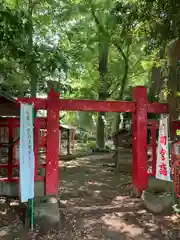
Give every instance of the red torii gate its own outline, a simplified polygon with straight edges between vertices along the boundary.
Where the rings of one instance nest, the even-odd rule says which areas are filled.
[[[141,86],[134,88],[132,93],[133,102],[123,101],[106,101],[84,100],[80,100],[60,99],[60,94],[52,90],[50,91],[47,99],[33,98],[19,98],[17,102],[33,104],[36,110],[42,109],[43,110],[47,110],[47,131],[46,154],[46,162],[45,191],[46,195],[57,195],[59,178],[58,174],[59,148],[59,118],[60,116],[59,111],[84,111],[107,112],[132,112],[132,122],[133,144],[133,188],[137,194],[148,188],[148,175],[147,171],[148,167],[147,144],[147,121],[148,123],[147,114],[150,113],[168,113],[168,105],[160,103],[149,103],[147,97],[147,88]],[[38,168],[38,143],[35,141],[35,172]],[[35,136],[38,132],[38,128],[35,119]]]

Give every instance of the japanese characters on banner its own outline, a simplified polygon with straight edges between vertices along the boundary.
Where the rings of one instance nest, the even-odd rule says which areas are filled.
[[[167,181],[171,181],[171,173],[169,160],[169,156],[168,139],[168,117],[166,116],[162,116],[160,120],[159,129],[159,134],[157,151],[157,155],[156,170],[156,178],[159,179]]]
[[[26,202],[30,199],[34,198],[34,147],[33,126],[33,106],[31,105],[25,104],[21,104],[20,125],[20,192],[21,202]]]

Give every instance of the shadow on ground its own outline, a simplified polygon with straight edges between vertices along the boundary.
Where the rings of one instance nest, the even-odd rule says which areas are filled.
[[[147,240],[180,239],[179,229],[180,229],[179,219],[177,215],[169,216],[155,216],[144,209],[141,205],[140,200],[131,196],[131,185],[132,179],[130,175],[119,173],[115,173],[112,164],[112,154],[98,154],[59,163],[60,169],[59,208],[61,218],[59,228],[55,229],[51,229],[44,235],[37,231],[32,234],[25,234],[21,231],[15,236],[0,237],[0,239],[21,239],[23,240],[30,239],[85,240],[128,240],[132,239],[139,240]],[[4,214],[1,202],[0,203],[0,216],[2,220],[4,215],[11,216],[13,208]],[[13,214],[11,222],[17,221]],[[5,224],[2,222],[0,232]]]
[[[103,239],[110,239],[114,240],[123,239],[135,239],[139,240],[143,239],[180,239],[179,228],[179,221],[177,216],[154,216],[153,214],[149,213],[142,207],[139,199],[131,197],[131,188],[132,178],[130,175],[119,173],[115,173],[112,167],[112,154],[103,155],[99,154],[74,160],[70,162],[62,163],[62,180],[60,187],[60,201],[61,223],[61,232],[58,239]]]
[[[111,202],[114,198],[120,194],[123,195],[128,191],[130,194],[130,186],[132,181],[132,177],[127,175],[119,174],[115,174],[112,165],[112,154],[108,154],[104,155],[100,154],[98,155],[92,155],[87,157],[76,159],[70,162],[64,162],[62,168],[62,181],[60,184],[60,197],[62,204],[64,199],[66,202],[66,207],[79,206],[103,205],[111,204]],[[125,188],[127,190],[124,192]]]

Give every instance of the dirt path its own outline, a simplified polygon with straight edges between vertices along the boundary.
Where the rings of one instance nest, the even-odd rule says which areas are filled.
[[[162,216],[156,217],[142,208],[139,199],[133,198],[131,196],[131,183],[132,181],[131,176],[116,173],[116,175],[108,165],[112,164],[111,155],[93,155],[88,157],[77,159],[73,161],[64,163],[62,175],[63,181],[61,184],[60,191],[61,195],[60,208],[62,218],[61,233],[58,239],[78,240],[85,239],[114,240],[133,239],[137,240],[154,239],[178,239],[178,219],[175,215],[174,217]]]
[[[23,239],[21,240],[32,239],[83,240],[127,240],[131,239],[140,240],[144,240],[149,239],[153,240],[174,239],[180,239],[179,229],[180,229],[178,216],[154,216],[142,208],[139,199],[131,197],[131,176],[125,175],[118,173],[114,173],[113,169],[109,166],[112,162],[111,154],[102,155],[98,154],[61,163],[61,179],[59,193],[60,191],[60,196],[59,200],[60,204],[60,213],[61,217],[59,229],[51,229],[45,236],[38,232],[28,237],[22,234],[21,236],[17,234],[17,237],[5,238],[0,238],[1,239]]]

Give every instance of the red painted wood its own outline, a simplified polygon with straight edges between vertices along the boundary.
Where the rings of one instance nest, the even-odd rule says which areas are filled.
[[[19,178],[18,177],[14,177],[10,180],[7,178],[0,178],[0,181],[3,182],[19,182]],[[37,176],[39,177],[34,180],[39,181],[43,181],[44,179],[44,177],[42,176]]]
[[[17,105],[21,104],[19,103],[24,103],[31,104],[35,106],[36,110],[41,109],[45,110],[47,106],[47,99],[39,98],[18,98],[17,101]]]
[[[20,127],[20,118],[13,118],[9,117],[7,118],[0,118],[0,127],[8,127],[10,122],[12,122],[12,123],[14,127],[14,128],[19,127]],[[41,128],[46,128],[47,122],[47,118],[45,117],[39,117],[38,116],[37,121],[40,122]]]
[[[58,104],[59,100],[59,95],[54,92],[55,91],[50,91],[48,96],[47,111],[48,115],[47,116],[47,147],[46,152],[47,150],[46,157],[46,167],[45,188],[45,194],[48,195],[57,195],[58,193],[58,181],[59,183],[58,175],[58,171],[59,151],[59,108]]]
[[[8,123],[0,123],[0,126],[1,128],[8,127]]]
[[[152,113],[160,113],[158,114],[163,113],[168,113],[168,104],[161,103],[157,103],[155,102],[153,103],[147,103],[147,112]]]
[[[177,124],[175,125],[180,126],[180,121],[178,120],[174,120],[173,119],[172,124]]]
[[[76,111],[95,111],[100,112],[98,111],[111,112],[132,112],[135,110],[135,106],[133,102],[123,101],[104,101],[86,100],[66,99],[59,99],[58,103],[59,107],[59,110]],[[27,103],[32,104],[36,106],[36,109],[46,109],[47,103],[47,99],[39,98],[18,98],[18,102]],[[152,113],[168,113],[168,104],[153,102],[155,103],[147,103],[147,112]]]
[[[40,127],[46,129],[47,125],[47,118],[45,117],[38,117],[36,118],[39,123],[40,121]]]
[[[9,146],[8,157],[8,177],[10,181],[12,178],[13,171],[12,167],[13,161],[13,145],[11,145]],[[14,139],[14,125],[12,120],[10,120],[9,123],[8,128],[9,126],[9,143],[11,143]]]
[[[172,162],[173,174],[174,172],[173,176],[174,188],[176,198],[180,198],[180,163],[179,159],[175,154],[174,148],[172,148]],[[172,121],[171,124],[171,134],[173,138],[173,140],[177,139],[177,143],[178,141],[176,130],[180,129],[180,121],[176,120],[177,121]]]
[[[60,99],[56,102],[57,106],[58,104],[59,110],[74,111],[86,111],[105,112],[131,112],[135,111],[135,105],[133,102],[123,101],[105,101],[85,100],[78,100],[64,99]],[[37,109],[46,109],[46,107],[48,103],[47,99],[43,99],[23,98],[19,98],[18,101],[35,105]]]
[[[19,178],[17,177],[13,177],[10,181],[9,178],[0,178],[0,181],[3,182],[19,182]]]
[[[132,115],[132,161],[133,165],[132,178],[133,186],[136,186],[137,178],[137,158],[136,154],[137,144],[137,123],[136,112],[133,112]],[[134,87],[132,90],[132,99],[135,100],[136,100],[136,90]]]
[[[7,123],[0,123],[0,127],[4,128],[2,127],[8,127],[9,123],[8,125],[8,121]],[[20,127],[20,124],[18,124],[14,125],[15,129],[17,127]]]
[[[45,177],[43,176],[37,176],[35,179],[35,181],[45,181]]]
[[[135,110],[135,105],[133,102],[117,101],[104,101],[86,100],[71,100],[61,99],[59,102],[59,108],[60,110],[75,111],[86,111],[105,112],[134,112]]]
[[[0,168],[9,168],[9,165],[7,164],[0,164]],[[17,167],[18,169],[19,165],[20,164],[12,164],[12,168],[16,168]]]
[[[19,118],[14,118],[10,117],[6,118],[2,117],[4,118],[0,118],[0,127],[8,127],[10,123],[11,122],[14,127],[14,128],[19,127],[20,123]]]
[[[152,176],[156,176],[156,164],[157,154],[156,147],[157,149],[156,138],[156,132],[157,126],[156,128],[156,123],[155,121],[152,125],[152,131],[151,129],[152,137],[152,144],[151,142],[152,150]]]
[[[179,129],[180,129],[180,121],[176,120],[177,121],[172,121],[171,124],[171,131],[173,136],[176,136],[176,130]]]
[[[39,139],[38,147],[41,148],[46,147],[46,143],[47,137],[45,136],[41,136]]]
[[[155,124],[157,129],[158,127],[159,129],[159,121],[157,120],[148,119],[148,126],[149,124],[151,128],[151,125]]]
[[[34,175],[35,173],[35,180],[38,176],[38,172],[39,158],[38,150],[39,136],[40,122],[36,117],[34,120],[34,149],[35,165]]]
[[[135,144],[133,147],[133,187],[136,191],[140,193],[143,190],[148,188],[148,175],[147,171],[148,167],[147,146],[147,107],[146,109],[147,101],[147,91],[145,87],[136,87],[133,91],[133,98],[136,102],[136,115],[133,115],[133,127],[133,144]]]

